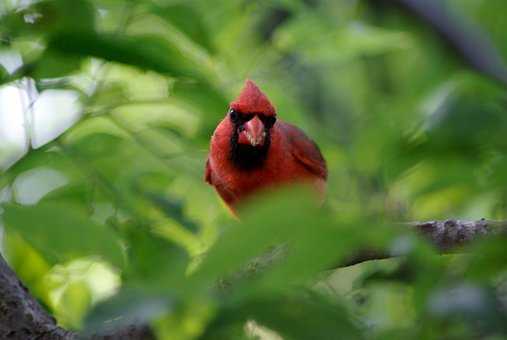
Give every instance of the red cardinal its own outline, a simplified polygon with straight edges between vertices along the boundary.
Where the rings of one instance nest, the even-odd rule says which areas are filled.
[[[323,196],[327,177],[326,163],[317,145],[298,128],[278,119],[275,109],[266,96],[252,81],[247,80],[238,98],[230,104],[230,108],[225,118],[219,123],[211,139],[210,150],[205,170],[205,180],[214,187],[222,198],[233,211],[236,204],[257,191],[278,185],[298,182],[310,182]]]

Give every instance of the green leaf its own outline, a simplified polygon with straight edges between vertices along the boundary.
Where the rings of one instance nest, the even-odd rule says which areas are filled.
[[[8,81],[9,77],[9,73],[7,71],[1,64],[0,67],[0,84],[4,84],[3,83]]]
[[[75,0],[71,1],[63,0],[40,1],[34,5],[34,11],[41,15],[35,18],[35,28],[51,31],[67,31],[71,30],[77,32],[93,30],[95,22],[95,10],[91,2],[84,0]]]
[[[17,232],[35,248],[37,249],[52,263],[61,262],[81,257],[98,255],[118,267],[122,266],[123,258],[119,242],[114,232],[106,226],[95,224],[77,205],[58,203],[41,203],[35,206],[5,205],[4,219],[8,232]]]
[[[154,35],[130,36],[120,34],[84,32],[77,33],[71,32],[62,32],[52,36],[47,46],[51,50],[74,56],[94,57],[138,67],[142,69],[149,70],[168,75],[178,77],[178,76],[197,77],[196,68],[180,51],[163,38]]]
[[[47,167],[61,171],[67,175],[73,174],[77,176],[75,167],[62,153],[57,150],[51,149],[51,143],[36,150],[32,150],[5,172],[1,177],[8,178],[13,181],[17,176],[26,171],[28,171],[38,167]]]
[[[192,40],[210,52],[214,52],[214,47],[211,41],[208,29],[202,19],[200,13],[190,6],[186,4],[171,4],[173,5],[161,6],[154,6],[151,10],[152,12],[168,22],[179,30]]]
[[[82,58],[78,58],[49,50],[44,52],[37,60],[28,65],[27,69],[29,74],[36,79],[47,78],[54,78],[63,77],[78,71],[81,66]]]
[[[507,314],[501,311],[501,302],[496,296],[495,289],[463,282],[460,284],[448,287],[442,287],[432,292],[428,299],[428,307],[429,313],[444,320],[451,321],[461,321],[465,322],[478,331],[495,331],[503,335],[507,330]]]
[[[162,288],[167,289],[172,285],[178,285],[185,281],[184,278],[186,267],[188,263],[188,255],[182,247],[176,243],[170,242],[152,233],[150,229],[145,226],[138,225],[131,223],[126,223],[119,226],[125,238],[129,245],[127,249],[127,257],[130,265],[125,269],[125,279],[130,283],[149,288],[151,291],[158,290]]]
[[[40,284],[44,279],[52,267],[44,258],[41,253],[28,244],[23,238],[18,235],[9,235],[5,240],[3,244],[3,254],[8,260],[9,264],[19,278],[38,299],[44,303],[50,301],[48,292],[45,287]]]
[[[171,90],[170,95],[183,102],[185,106],[200,113],[202,122],[200,134],[202,137],[208,139],[212,133],[217,123],[225,114],[228,108],[228,101],[226,95],[220,89],[206,81],[177,81]]]
[[[217,338],[215,334],[227,328],[253,320],[262,326],[266,326],[288,339],[333,339],[337,338],[350,339],[360,339],[359,332],[352,323],[346,312],[341,306],[332,304],[323,297],[316,294],[312,294],[308,297],[300,296],[265,298],[255,299],[236,306],[228,306],[218,312],[218,316],[209,326],[202,339]]]
[[[166,194],[161,194],[150,192],[144,192],[143,195],[155,205],[159,207],[168,217],[173,219],[186,229],[195,234],[199,229],[198,224],[186,216],[184,210],[184,203],[180,200],[173,198]]]
[[[345,62],[352,61],[358,57],[383,55],[395,51],[406,49],[410,43],[410,36],[404,32],[384,29],[377,27],[373,27],[363,23],[354,23],[344,27],[336,27],[334,22],[330,23],[317,15],[310,14],[301,17],[300,20],[293,20],[279,29],[275,34],[275,44],[283,50],[299,52],[307,60],[316,64],[323,64],[340,61]]]
[[[84,282],[80,281],[76,281],[68,284],[63,290],[60,300],[58,301],[57,312],[57,316],[60,323],[67,327],[74,329],[78,329],[82,327],[82,322],[86,312],[91,307],[92,298],[89,286]]]
[[[95,21],[95,9],[90,1],[84,0],[75,0],[71,1],[63,0],[44,0],[35,2],[31,6],[15,11],[11,12],[2,17],[2,25],[0,31],[11,37],[25,37],[28,35],[40,35],[41,33],[64,32],[79,32],[90,31],[94,29]]]
[[[145,292],[129,289],[123,289],[120,293],[108,300],[95,306],[85,319],[85,332],[89,334],[102,334],[109,333],[127,326],[141,325],[145,325],[150,321],[167,313],[171,307],[171,302],[167,297],[158,295],[143,293]]]
[[[255,291],[271,291],[285,290],[288,283],[294,284],[303,283],[317,273],[328,268],[358,244],[360,240],[367,240],[367,233],[360,236],[353,229],[346,226],[335,225],[328,214],[318,208],[316,198],[308,191],[293,188],[263,200],[257,200],[243,208],[242,223],[229,227],[211,249],[194,275],[189,287],[205,285],[233,274],[254,258],[263,255],[273,246],[288,243],[289,251],[282,261],[275,261],[272,269],[262,274],[262,281],[249,280],[252,290],[238,289],[239,296],[245,296]]]
[[[94,160],[111,157],[111,155],[119,154],[123,148],[122,144],[125,139],[117,135],[100,132],[94,132],[84,137],[79,138],[73,141],[70,147],[72,150],[77,152],[79,156],[86,160]]]
[[[488,281],[489,280],[494,279],[504,273],[507,268],[507,253],[505,250],[507,244],[507,240],[505,239],[505,235],[498,235],[498,236],[487,238],[470,246],[469,249],[471,254],[469,258],[468,268],[466,273],[469,278],[476,280]]]
[[[72,183],[51,191],[41,198],[41,202],[53,202],[70,203],[75,204],[81,206],[88,206],[92,203],[92,199],[94,198],[93,188],[87,183]]]

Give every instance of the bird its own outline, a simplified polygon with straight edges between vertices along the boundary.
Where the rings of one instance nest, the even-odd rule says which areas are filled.
[[[268,98],[252,80],[247,79],[238,97],[229,104],[229,108],[225,116],[218,124],[211,138],[209,152],[205,167],[204,180],[214,187],[219,195],[234,214],[237,206],[257,193],[296,183],[307,183],[316,190],[320,197],[324,198],[328,173],[326,162],[317,144],[311,139],[299,128],[278,118],[277,111]]]

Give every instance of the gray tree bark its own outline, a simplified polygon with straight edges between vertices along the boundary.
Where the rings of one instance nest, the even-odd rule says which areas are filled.
[[[2,256],[0,254],[0,339],[72,339],[74,335],[72,332],[68,332],[56,325],[56,320],[48,314],[30,294],[27,289],[19,280],[15,274],[9,267]]]
[[[58,326],[55,319],[44,309],[28,291],[8,265],[0,253],[0,339],[25,340],[74,340],[88,338],[95,340],[121,340],[136,340],[153,339],[153,336],[148,327],[132,326],[117,330],[112,330],[106,334],[97,334],[90,337],[85,337],[71,331],[68,331]]]

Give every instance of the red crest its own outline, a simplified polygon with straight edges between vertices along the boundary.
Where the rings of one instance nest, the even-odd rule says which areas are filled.
[[[239,112],[246,113],[262,113],[265,115],[271,116],[276,115],[276,110],[267,97],[258,87],[253,81],[247,79],[243,88],[241,92],[235,101],[231,102],[230,108]]]

